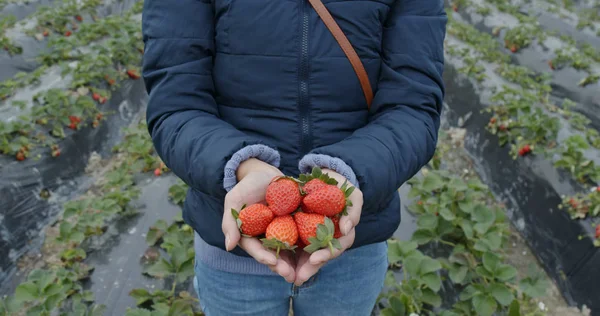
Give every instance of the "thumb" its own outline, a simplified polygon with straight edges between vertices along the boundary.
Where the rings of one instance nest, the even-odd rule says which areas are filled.
[[[239,230],[236,219],[232,216],[232,208],[227,205],[229,203],[226,203],[226,207],[224,211],[223,219],[222,224],[222,230],[225,236],[225,247],[227,251],[229,251],[235,248],[239,242],[241,236]]]

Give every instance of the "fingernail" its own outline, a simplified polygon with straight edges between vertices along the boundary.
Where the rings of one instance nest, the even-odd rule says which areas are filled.
[[[344,230],[343,234],[346,235],[349,233],[353,226],[352,223],[353,222],[347,221],[345,225],[344,226]]]
[[[225,243],[226,251],[227,251],[231,250],[228,248],[230,248],[229,243],[230,238],[228,234],[227,234],[225,238]]]

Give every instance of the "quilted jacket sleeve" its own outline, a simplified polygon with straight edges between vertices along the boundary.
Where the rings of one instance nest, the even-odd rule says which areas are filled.
[[[147,111],[148,128],[158,154],[172,171],[194,189],[218,198],[223,198],[227,191],[223,188],[224,167],[234,153],[247,146],[262,143],[238,130],[220,118],[214,96],[214,86],[212,78],[214,47],[214,13],[210,0],[181,0],[176,3],[162,0],[145,0],[142,25],[145,48],[143,63],[143,76],[149,96]]]
[[[398,0],[392,7],[383,32],[383,62],[368,124],[340,142],[315,149],[312,153],[338,157],[350,166],[355,173],[364,196],[364,211],[376,212],[402,184],[418,172],[433,156],[437,141],[444,90],[442,78],[444,60],[443,49],[447,19],[443,6],[443,0]]]

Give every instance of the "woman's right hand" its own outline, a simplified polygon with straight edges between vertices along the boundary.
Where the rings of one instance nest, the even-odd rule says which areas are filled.
[[[231,209],[240,210],[244,204],[249,205],[256,203],[260,203],[265,201],[266,189],[274,177],[279,176],[283,176],[282,172],[278,169],[257,159],[252,158],[243,162],[239,167],[237,171],[237,176],[238,182],[234,188],[228,192],[225,198],[224,209],[224,214],[222,224],[222,229],[225,236],[225,246],[227,251],[232,250],[238,245],[257,261],[262,263],[268,265],[270,269],[284,278],[291,283],[295,281],[295,259],[289,253],[281,253],[279,259],[276,258],[275,252],[265,248],[260,240],[256,238],[246,237],[241,236],[237,223],[232,214]]]

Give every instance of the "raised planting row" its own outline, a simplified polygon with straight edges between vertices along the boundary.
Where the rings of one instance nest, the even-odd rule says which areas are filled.
[[[83,290],[83,284],[94,268],[84,263],[87,253],[97,247],[109,227],[121,219],[136,214],[136,209],[131,204],[139,195],[138,181],[141,173],[152,170],[168,171],[154,152],[152,143],[148,136],[145,124],[141,124],[126,131],[125,141],[114,149],[116,157],[108,167],[108,172],[85,195],[64,204],[61,216],[53,225],[46,230],[46,239],[42,248],[42,267],[31,271],[24,282],[17,286],[14,295],[3,298],[0,303],[0,315],[48,315],[59,312],[63,315],[101,315],[104,307],[91,304],[94,294]],[[163,247],[172,250],[166,243],[173,239],[164,238]],[[184,227],[180,234],[184,234],[190,229]],[[171,227],[168,234],[176,234]],[[155,243],[162,236],[156,235]]]
[[[16,22],[16,17],[8,15],[10,16],[4,16],[0,17],[0,48],[12,55],[19,54],[22,52],[22,47],[15,45],[9,38],[5,36],[5,31],[9,28],[13,27]]]
[[[82,25],[81,30],[72,37],[53,38],[49,41],[51,49],[40,56],[43,66],[35,71],[27,74],[19,74],[16,78],[0,83],[0,96],[7,100],[17,89],[33,84],[39,83],[41,77],[50,66],[58,65],[62,69],[61,76],[71,79],[68,89],[51,89],[35,94],[31,100],[22,100],[8,99],[13,106],[31,108],[31,115],[21,115],[16,119],[0,122],[0,153],[13,156],[20,161],[27,159],[33,148],[41,146],[51,147],[47,154],[55,156],[60,155],[60,149],[54,144],[65,136],[66,129],[77,130],[87,123],[96,128],[101,122],[104,115],[98,111],[98,105],[106,103],[113,91],[118,88],[122,80],[139,79],[139,65],[141,61],[142,43],[139,16],[143,2],[137,2],[135,7],[121,16],[112,16],[93,23]],[[112,35],[101,43],[92,43],[108,34]],[[104,28],[106,32],[96,32]]]
[[[600,260],[600,251],[594,247],[594,220],[587,219],[581,222],[571,221],[568,213],[556,211],[562,201],[561,194],[571,194],[595,189],[599,175],[597,154],[598,140],[597,123],[574,111],[581,110],[583,98],[576,103],[564,98],[551,81],[561,77],[560,72],[552,73],[546,62],[543,73],[510,63],[518,60],[517,56],[540,47],[513,52],[505,46],[503,35],[508,32],[493,30],[508,19],[519,20],[508,13],[496,14],[500,11],[493,5],[489,10],[498,16],[485,19],[486,30],[481,30],[465,23],[461,13],[448,12],[450,18],[446,46],[447,63],[445,80],[448,85],[446,100],[460,124],[464,124],[472,138],[466,147],[475,157],[479,170],[498,198],[505,200],[510,209],[510,219],[526,239],[547,271],[556,281],[569,304],[587,304],[596,312],[600,306],[595,305],[599,292],[589,280],[600,276],[595,268]],[[471,80],[464,80],[456,71],[466,74]],[[507,151],[516,160],[506,159]]]
[[[491,35],[480,31],[467,24],[451,18],[449,24],[448,33],[451,37],[446,50],[449,55],[460,60],[464,65],[458,70],[482,83],[489,78],[490,73],[486,67],[492,67],[493,75],[497,76],[511,84],[495,85],[495,90],[489,97],[490,106],[485,110],[492,114],[486,125],[487,130],[498,137],[501,145],[510,145],[512,158],[534,154],[541,155],[553,161],[555,167],[566,171],[584,187],[586,186],[595,188],[600,178],[600,167],[592,154],[594,149],[600,149],[600,135],[596,129],[591,126],[591,119],[573,110],[575,103],[568,99],[558,100],[554,97],[549,74],[538,74],[522,66],[516,66],[510,63],[510,54],[502,50],[498,40]],[[559,135],[564,128],[575,132],[569,136]],[[454,43],[454,38],[462,41]],[[482,62],[488,62],[485,66]]]

